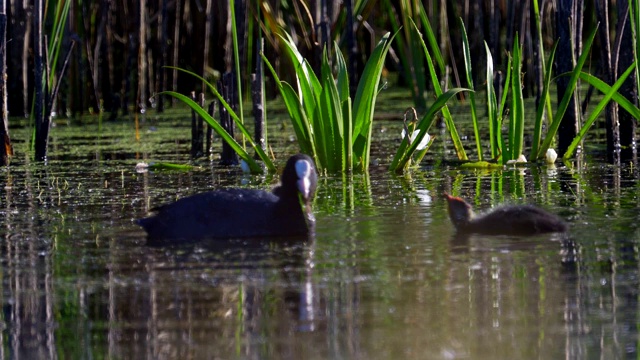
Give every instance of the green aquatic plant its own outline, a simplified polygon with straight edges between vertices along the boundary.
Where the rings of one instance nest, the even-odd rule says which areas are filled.
[[[464,57],[465,72],[468,88],[472,90],[469,95],[471,115],[478,156],[479,161],[483,160],[482,148],[480,139],[478,121],[475,98],[472,68],[471,57],[471,53],[467,35],[462,18],[459,18],[460,25],[462,30],[463,51]]]
[[[421,45],[422,37],[420,33],[413,30],[412,25],[412,19],[417,19],[423,30],[440,75],[445,73],[445,64],[437,42],[437,38],[421,1],[409,0],[402,0],[397,2],[398,12],[394,7],[391,0],[387,0],[382,2],[385,11],[392,15],[388,19],[393,31],[398,33],[396,40],[396,52],[401,62],[404,79],[409,86],[415,107],[421,112],[427,108],[427,103],[425,95],[427,90],[427,69],[425,65],[425,59],[421,54],[422,50]]]
[[[565,92],[558,106],[555,114],[549,114],[549,118],[553,119],[550,124],[541,145],[536,152],[532,152],[530,157],[532,160],[543,159],[551,144],[554,139],[563,117],[568,107],[572,95],[576,89],[582,69],[589,55],[591,47],[597,31],[597,26],[595,26],[591,33],[587,37],[583,47],[583,51],[577,61],[576,65],[570,75],[570,79]]]
[[[617,79],[613,86],[609,86],[601,80],[596,78],[589,74],[581,72],[579,77],[601,91],[604,95],[602,99],[591,112],[588,118],[582,126],[580,130],[562,157],[566,160],[572,157],[579,144],[584,138],[587,132],[591,127],[595,121],[605,108],[610,100],[614,99],[617,103],[631,114],[638,120],[640,117],[640,109],[633,104],[627,99],[616,91],[622,86],[625,81],[636,68],[636,61]]]
[[[58,73],[58,63],[60,59],[65,27],[68,17],[70,8],[70,2],[60,2],[50,8],[42,7],[43,3],[37,3],[34,12],[42,12],[35,18],[41,19],[35,24],[36,30],[34,57],[34,77],[35,85],[31,116],[33,122],[32,147],[35,153],[35,158],[42,161],[46,159],[49,136],[49,130],[55,102],[60,86],[62,77],[64,76],[75,41],[72,42],[64,63]],[[51,22],[51,33],[47,36],[42,34],[44,25],[42,17],[48,11],[53,11],[49,15]]]
[[[252,173],[262,173],[262,168],[245,149],[245,148],[236,141],[222,126],[219,121],[215,119],[204,109],[196,102],[187,96],[173,91],[165,91],[158,94],[161,95],[170,95],[181,101],[197,112],[199,116],[203,118],[222,139],[229,144],[239,157],[245,161]],[[269,172],[275,172],[276,168],[271,160],[259,144],[253,140],[249,132],[244,125],[240,118],[214,86],[201,76],[187,70],[173,67],[169,67],[189,74],[201,80],[208,88],[226,109],[240,131],[244,136],[264,163]]]
[[[437,73],[435,69],[431,54],[426,45],[419,30],[414,22],[410,20],[412,31],[414,31],[424,53],[430,79],[433,85],[436,98],[435,102],[428,109],[417,124],[416,129],[418,132],[415,138],[407,131],[390,165],[391,172],[402,172],[408,169],[412,163],[415,164],[425,155],[421,150],[416,157],[414,154],[435,120],[435,115],[441,111],[458,157],[461,161],[468,159],[460,138],[457,132],[453,119],[446,105],[449,100],[457,94],[464,91],[471,91],[473,90],[462,88],[453,88],[443,93]]]
[[[223,128],[219,121],[215,119],[204,109],[196,102],[184,95],[173,91],[165,91],[158,94],[172,96],[186,104],[211,126],[214,131],[229,145],[248,166],[251,173],[262,173],[263,169],[258,163],[246,150],[245,139],[252,147],[269,172],[276,172],[275,166],[269,157],[261,146],[259,142],[253,140],[251,135],[244,125],[243,114],[243,97],[242,84],[240,72],[240,59],[238,53],[238,48],[237,31],[235,17],[235,8],[232,1],[230,7],[232,22],[232,34],[233,42],[234,62],[236,73],[236,81],[239,110],[235,112],[213,85],[200,75],[187,70],[176,67],[166,67],[187,73],[201,80],[224,107],[227,111],[242,134],[242,146]]]
[[[372,125],[376,99],[385,58],[395,35],[388,33],[383,36],[369,57],[359,82],[353,103],[349,93],[349,78],[344,58],[336,43],[335,61],[336,75],[334,76],[326,49],[323,53],[320,78],[317,77],[310,65],[302,56],[290,35],[284,33],[279,36],[283,41],[285,52],[293,64],[296,76],[296,89],[290,84],[280,79],[273,67],[263,54],[263,59],[272,74],[289,114],[301,151],[312,156],[319,170],[332,173],[358,170],[364,172],[368,171],[372,131]]]
[[[414,155],[419,148],[424,138],[428,135],[428,131],[435,119],[435,115],[440,111],[446,109],[446,105],[449,100],[457,94],[463,91],[469,91],[468,89],[458,88],[453,88],[440,95],[423,116],[413,131],[406,130],[401,143],[389,167],[392,172],[401,172],[405,171],[413,164],[419,163],[428,148],[420,150],[413,161]]]
[[[522,65],[521,48],[516,35],[508,62],[505,89],[499,107],[497,101],[493,84],[493,59],[488,47],[485,42],[487,57],[487,82],[486,89],[490,142],[492,158],[504,164],[510,161],[517,161],[522,158],[524,151],[525,110],[522,91]],[[530,158],[536,160],[545,158],[569,103],[570,96],[576,89],[578,78],[583,78],[605,94],[605,101],[611,99],[625,103],[622,107],[634,109],[632,105],[616,92],[618,87],[609,87],[598,79],[581,72],[587,58],[596,33],[595,28],[587,38],[583,48],[583,52],[579,58],[572,72],[559,76],[571,76],[567,90],[558,106],[555,114],[551,113],[549,91],[551,84],[552,66],[557,47],[557,41],[552,49],[543,69],[543,87],[534,121],[533,136]],[[508,95],[510,95],[510,108],[507,141],[503,138],[502,129],[504,110]],[[578,137],[574,140],[576,144],[565,158],[570,155],[579,141],[583,138],[596,116],[592,114],[590,120],[583,127]],[[551,121],[546,133],[542,133],[545,110]],[[474,118],[474,128],[477,144],[479,139],[479,133]],[[600,111],[606,104],[601,102],[596,109]],[[470,65],[465,64],[470,79]],[[475,102],[471,101],[471,106],[475,107]],[[465,57],[465,61],[470,61],[469,57]]]
[[[514,40],[512,52],[511,86],[511,107],[509,123],[508,144],[506,155],[503,152],[503,162],[511,160],[517,160],[523,154],[524,136],[524,102],[522,90],[522,80],[521,82],[522,67],[521,48],[519,44],[517,32]]]
[[[417,33],[425,58],[427,65],[429,77],[434,88],[434,92],[436,100],[430,109],[429,108],[421,123],[429,116],[428,122],[421,126],[427,125],[425,132],[429,128],[436,113],[441,110],[446,125],[452,140],[457,155],[460,160],[468,160],[465,150],[454,123],[453,118],[449,110],[445,103],[454,95],[462,91],[472,91],[469,89],[460,88],[452,89],[443,93],[441,86],[441,82],[435,69],[431,54],[424,41],[421,33],[414,22],[411,21],[413,31]],[[397,171],[400,169],[396,166],[391,166],[392,171]],[[407,163],[403,159],[401,169]]]

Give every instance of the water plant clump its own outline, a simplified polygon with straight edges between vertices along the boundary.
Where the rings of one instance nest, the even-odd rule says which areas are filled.
[[[349,91],[349,77],[345,60],[336,43],[334,63],[336,71],[335,77],[326,47],[323,53],[320,79],[316,75],[308,62],[304,59],[290,35],[285,33],[280,35],[288,57],[294,65],[296,78],[296,89],[290,84],[280,79],[272,65],[263,54],[263,59],[271,71],[289,114],[301,151],[313,157],[320,171],[333,173],[337,172],[368,171],[370,161],[369,157],[372,139],[372,124],[381,75],[387,53],[395,36],[387,32],[380,40],[370,56],[366,64],[357,87],[355,98],[352,100]]]

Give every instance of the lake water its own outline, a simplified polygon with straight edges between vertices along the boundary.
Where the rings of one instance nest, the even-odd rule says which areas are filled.
[[[25,154],[29,132],[23,128],[11,129],[16,152],[10,167],[0,169],[0,222],[2,289],[1,358],[217,358],[296,359],[617,358],[638,356],[639,224],[637,167],[613,167],[590,160],[551,167],[537,165],[502,171],[463,170],[439,161],[454,156],[435,145],[424,165],[407,176],[395,176],[386,171],[401,128],[400,122],[378,121],[375,130],[374,164],[368,177],[357,175],[345,182],[341,177],[322,177],[314,206],[317,222],[315,236],[307,241],[268,239],[254,241],[208,242],[172,247],[146,247],[144,232],[133,222],[154,207],[194,193],[229,186],[269,188],[277,181],[277,176],[251,176],[201,160],[191,172],[135,172],[138,161],[188,162],[190,130],[186,121],[147,119],[141,122],[139,141],[132,122],[60,125],[52,130],[49,164],[33,164]],[[467,198],[480,211],[502,203],[534,203],[562,217],[571,225],[569,233],[526,238],[474,236],[458,239],[446,213],[444,191]],[[286,135],[272,139],[279,165],[297,149],[295,143],[278,127]]]

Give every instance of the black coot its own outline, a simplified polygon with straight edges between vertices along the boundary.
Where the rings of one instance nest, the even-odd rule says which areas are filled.
[[[149,243],[169,243],[174,240],[196,240],[208,238],[247,238],[285,236],[303,236],[309,234],[314,222],[310,204],[317,186],[317,175],[313,161],[308,155],[298,154],[289,158],[281,176],[281,184],[271,192],[249,189],[226,189],[198,194],[184,198],[159,208],[154,216],[138,220],[138,224],[142,226],[148,234]]]

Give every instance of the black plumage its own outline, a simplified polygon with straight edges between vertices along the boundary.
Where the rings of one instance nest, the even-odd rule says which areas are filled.
[[[288,160],[281,177],[281,184],[270,192],[261,190],[232,188],[202,193],[187,197],[159,208],[154,216],[138,220],[138,224],[146,230],[150,242],[188,240],[195,240],[209,238],[247,238],[285,236],[301,236],[309,234],[313,224],[313,216],[311,212],[310,203],[315,193],[317,178],[315,167],[311,158],[299,153]]]

